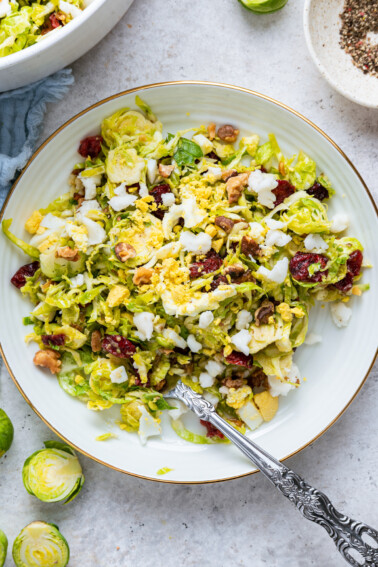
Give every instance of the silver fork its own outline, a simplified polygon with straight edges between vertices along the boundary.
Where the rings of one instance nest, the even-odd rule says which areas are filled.
[[[378,567],[378,532],[366,524],[358,522],[338,512],[325,494],[310,485],[294,472],[234,428],[217,413],[213,405],[180,381],[176,386],[164,395],[165,398],[173,398],[181,401],[201,419],[209,422],[217,428],[249,458],[281,493],[294,504],[304,517],[322,526],[333,540],[338,550],[347,563],[355,567]],[[363,536],[367,536],[371,543],[374,539],[376,546],[372,547],[368,542],[363,540]]]

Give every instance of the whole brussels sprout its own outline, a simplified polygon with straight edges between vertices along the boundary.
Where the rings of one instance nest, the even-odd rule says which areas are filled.
[[[59,530],[57,526],[41,521],[34,521],[25,527],[16,538],[13,545],[12,553],[14,562],[17,567],[65,567],[69,560],[69,547],[67,542]]]
[[[14,429],[11,421],[3,409],[0,409],[0,457],[2,457],[9,449],[12,443],[14,434]]]
[[[0,528],[0,567],[3,567],[7,555],[8,541],[6,536],[2,530]]]
[[[56,502],[65,500],[65,504],[74,499],[80,491],[84,483],[84,477],[80,463],[74,451],[68,446],[56,441],[49,441],[44,443],[46,448],[35,452],[24,463],[22,474],[24,485],[27,491],[42,501],[47,502]]]

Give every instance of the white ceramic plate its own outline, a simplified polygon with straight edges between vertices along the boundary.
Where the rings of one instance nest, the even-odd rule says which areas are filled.
[[[78,59],[98,43],[117,23],[126,12],[134,0],[86,0],[87,6],[81,15],[76,18],[66,26],[57,30],[38,43],[16,53],[0,58],[0,92],[5,91],[23,86],[47,76],[70,64]]]
[[[168,132],[214,121],[237,125],[244,134],[253,131],[265,138],[270,131],[275,133],[285,153],[290,154],[302,148],[316,160],[321,170],[326,171],[338,192],[330,208],[330,215],[341,210],[347,212],[352,219],[350,233],[359,236],[366,247],[366,255],[374,266],[378,266],[378,247],[373,246],[377,232],[377,219],[373,203],[359,175],[341,152],[320,130],[293,111],[267,98],[244,89],[213,84],[174,83],[144,87],[107,99],[75,117],[55,133],[35,154],[15,185],[2,213],[4,218],[13,218],[13,229],[18,236],[28,238],[22,227],[33,210],[44,206],[66,190],[68,176],[78,158],[76,151],[79,142],[85,135],[97,133],[102,119],[123,107],[134,107],[135,91],[150,104]],[[61,436],[85,454],[113,468],[135,475],[171,482],[206,482],[232,478],[254,472],[254,467],[234,447],[225,445],[201,446],[189,444],[179,439],[166,423],[162,439],[152,439],[142,448],[136,435],[119,431],[113,421],[119,410],[98,413],[89,411],[84,404],[64,393],[54,378],[33,366],[32,359],[36,346],[25,346],[24,339],[27,329],[21,319],[29,313],[30,305],[9,282],[11,276],[27,259],[2,236],[0,240],[1,271],[0,276],[0,311],[2,318],[0,336],[4,357],[20,391],[45,422]],[[350,326],[343,330],[335,328],[327,309],[316,308],[311,314],[310,329],[323,336],[322,344],[301,347],[297,352],[296,361],[307,380],[298,391],[294,391],[281,401],[279,412],[273,421],[262,426],[252,437],[277,458],[282,459],[298,451],[316,438],[333,423],[354,397],[365,379],[374,359],[376,348],[376,322],[378,318],[378,294],[373,291],[351,300],[353,314]],[[95,437],[108,431],[115,431],[119,437],[106,442],[96,442]],[[162,478],[156,474],[162,466],[174,469]],[[375,268],[364,275],[364,281],[374,281]]]
[[[352,101],[367,107],[378,108],[378,78],[365,74],[353,64],[352,59],[339,45],[339,33],[341,22],[339,15],[343,10],[344,0],[306,0],[304,10],[304,28],[306,40],[311,56],[323,77],[341,94]]]

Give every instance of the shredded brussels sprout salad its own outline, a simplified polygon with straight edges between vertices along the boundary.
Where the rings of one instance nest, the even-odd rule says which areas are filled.
[[[78,153],[84,158],[74,167],[69,180],[70,190],[46,207],[32,213],[24,228],[33,236],[27,244],[10,233],[11,219],[3,222],[3,232],[34,260],[15,273],[11,281],[35,306],[23,323],[35,327],[26,337],[40,346],[33,363],[55,373],[63,390],[85,402],[90,410],[105,410],[117,403],[120,407],[120,428],[139,433],[142,442],[161,431],[160,412],[168,410],[175,433],[193,443],[225,442],[221,433],[207,423],[198,434],[188,430],[182,417],[183,406],[172,408],[161,394],[180,379],[214,404],[221,415],[243,432],[275,417],[280,396],[301,385],[300,371],[293,361],[293,353],[306,339],[310,307],[318,300],[331,302],[334,321],[340,326],[346,325],[351,313],[348,303],[352,295],[359,296],[368,286],[358,285],[363,261],[362,246],[356,238],[342,235],[349,223],[345,215],[339,213],[332,220],[327,217],[327,202],[334,192],[326,175],[318,173],[315,162],[303,152],[289,158],[284,156],[273,134],[263,144],[256,133],[240,138],[238,129],[231,125],[209,125],[162,136],[162,125],[139,96],[135,99],[141,111],[122,109],[103,121],[100,134],[81,140]],[[320,339],[311,335],[309,344]]]
[[[19,51],[32,45],[64,26],[81,14],[83,10],[90,1],[87,0],[0,0],[0,58]]]

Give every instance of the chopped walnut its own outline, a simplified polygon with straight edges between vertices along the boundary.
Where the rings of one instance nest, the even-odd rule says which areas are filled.
[[[164,379],[162,380],[153,386],[153,387],[156,391],[160,391],[164,388],[166,384],[166,380]]]
[[[159,173],[163,178],[167,178],[170,177],[170,176],[173,171],[175,167],[174,165],[169,165],[159,164],[158,168],[159,172]]]
[[[102,348],[102,338],[100,330],[96,330],[92,332],[91,337],[91,347],[93,352],[100,352]]]
[[[224,273],[230,275],[232,280],[241,276],[245,274],[246,270],[241,264],[233,264],[231,265],[226,267],[224,271]]]
[[[255,256],[260,254],[261,250],[259,244],[251,237],[247,236],[243,236],[241,243],[241,253],[247,256]]]
[[[211,141],[215,138],[216,132],[216,124],[212,122],[208,125],[207,129],[208,131],[209,138]]]
[[[256,326],[260,326],[260,324],[268,324],[270,316],[273,315],[275,308],[274,309],[274,304],[268,300],[264,300],[261,305],[255,312],[255,318]]]
[[[84,196],[80,193],[74,193],[73,198],[74,200],[78,202],[78,207],[80,207],[84,200]]]
[[[222,384],[228,388],[233,388],[237,389],[247,384],[246,380],[242,378],[234,378],[230,377],[222,380]]]
[[[46,282],[41,285],[41,289],[44,294],[51,285],[52,285],[52,281],[51,280],[47,280]]]
[[[230,233],[234,225],[235,224],[233,220],[224,216],[219,216],[215,218],[214,223],[216,225],[226,232],[226,233]]]
[[[33,361],[36,366],[40,366],[49,369],[53,374],[57,374],[60,370],[62,363],[60,359],[60,353],[51,349],[46,349],[37,352],[34,357]]]
[[[55,253],[56,258],[62,258],[75,262],[79,259],[79,250],[77,249],[73,249],[68,246],[58,248]]]
[[[224,141],[228,143],[233,143],[236,141],[238,134],[239,136],[240,131],[232,126],[227,124],[228,125],[224,125],[219,128],[217,133],[219,138]]]
[[[243,173],[233,177],[229,178],[226,183],[226,188],[228,196],[228,200],[230,204],[235,203],[238,201],[242,193],[243,189],[248,183],[249,173]]]
[[[221,177],[223,181],[228,181],[229,178],[234,177],[238,175],[238,172],[235,170],[226,170],[221,173]]]
[[[249,382],[253,389],[262,388],[268,389],[268,380],[267,376],[261,368],[255,367],[255,370],[251,377],[248,378],[248,382]]]
[[[139,285],[146,284],[150,283],[153,272],[154,271],[148,268],[140,267],[141,268],[137,268],[133,277],[133,282],[135,285]]]
[[[115,247],[115,253],[117,257],[121,262],[125,262],[130,259],[135,257],[136,253],[135,249],[131,245],[124,242],[119,242]]]

